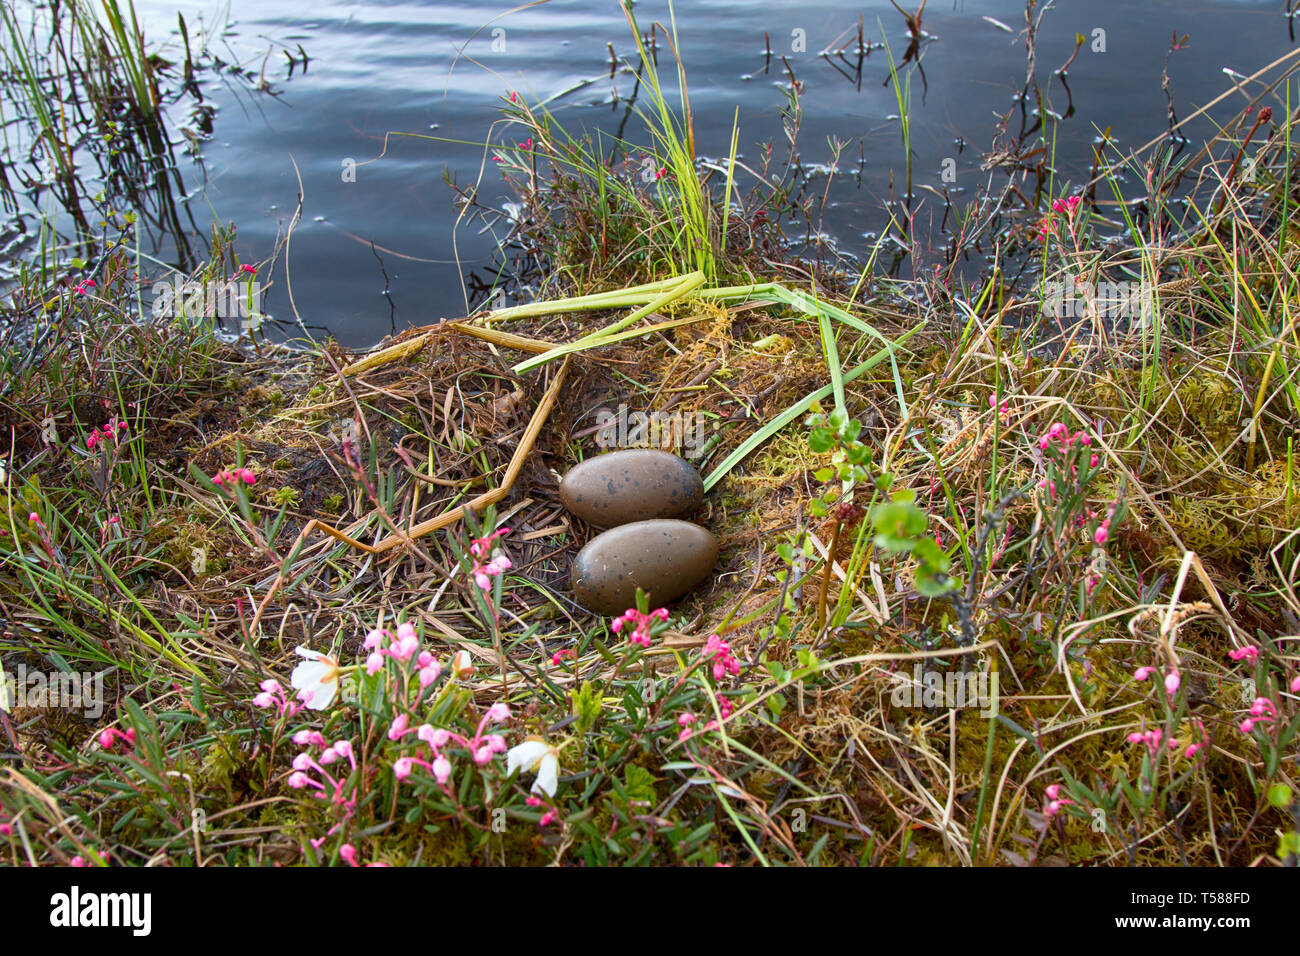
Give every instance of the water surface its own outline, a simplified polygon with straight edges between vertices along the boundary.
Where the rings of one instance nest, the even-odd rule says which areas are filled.
[[[191,213],[200,224],[215,216],[237,224],[240,252],[247,260],[275,257],[266,309],[280,319],[290,316],[286,277],[305,323],[326,328],[348,345],[364,347],[395,329],[462,314],[482,298],[466,292],[463,277],[491,267],[496,239],[477,224],[459,226],[444,173],[465,184],[479,178],[487,136],[498,142],[525,134],[493,127],[503,95],[517,89],[532,99],[557,97],[550,107],[568,128],[640,135],[625,113],[635,77],[622,70],[611,79],[607,43],[624,59],[636,56],[629,29],[617,2],[557,0],[509,13],[509,6],[467,2],[230,0],[227,32],[212,39],[213,49],[266,75],[274,96],[222,75],[205,74],[202,92],[216,108],[212,136],[201,143],[202,166],[188,153],[181,162]],[[754,163],[763,142],[785,143],[778,110],[785,101],[783,56],[804,87],[800,158],[810,166],[830,162],[829,136],[851,141],[834,176],[824,226],[844,255],[863,256],[885,223],[891,168],[901,193],[903,150],[884,50],[870,51],[857,78],[853,48],[837,67],[817,54],[839,36],[854,37],[860,13],[872,43],[886,36],[897,58],[909,45],[906,24],[889,2],[734,2],[677,3],[677,24],[701,154],[726,156],[734,108],[739,106],[741,157]],[[1090,144],[1102,128],[1133,149],[1166,129],[1167,100],[1160,81],[1173,32],[1190,34],[1190,46],[1169,56],[1170,93],[1181,119],[1231,85],[1225,69],[1248,75],[1293,47],[1276,0],[1221,3],[1064,0],[1044,16],[1038,42],[1038,80],[1062,119],[1056,134],[1057,175],[1077,183],[1089,172]],[[912,78],[912,143],[916,183],[946,188],[959,199],[1006,178],[980,170],[980,161],[1025,79],[1025,42],[984,18],[1022,28],[1023,0],[929,2],[923,15],[925,84]],[[191,24],[221,20],[214,4],[137,0],[147,35],[159,39],[174,33],[178,8]],[[497,206],[512,198],[489,161],[479,190],[482,201]],[[1090,38],[1068,72],[1069,94],[1050,73],[1070,56],[1078,32]],[[636,4],[641,26],[668,21],[667,3]],[[939,222],[943,204],[919,189],[920,223]],[[291,69],[282,49],[300,45],[311,59]],[[302,220],[284,246],[302,179]],[[187,123],[188,100],[172,110],[176,125]],[[1091,51],[1096,29],[1105,30],[1105,53]],[[1213,128],[1206,121],[1188,128],[1194,142]],[[956,182],[942,180],[945,159],[955,160]],[[1221,120],[1246,100],[1240,95],[1214,115]],[[940,261],[923,253],[905,272]],[[399,131],[462,142],[388,136]],[[344,172],[348,161],[358,162],[354,182]]]

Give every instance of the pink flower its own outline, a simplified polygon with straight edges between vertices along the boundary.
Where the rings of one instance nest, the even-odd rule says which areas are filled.
[[[223,469],[211,477],[211,481],[219,487],[234,486],[238,481],[251,486],[256,483],[256,477],[253,471],[247,468],[241,468],[233,472]]]
[[[1167,695],[1172,696],[1176,694],[1181,685],[1181,678],[1177,671],[1171,671],[1165,676],[1164,685]]]
[[[136,738],[136,732],[134,728],[129,728],[125,733],[114,728],[107,728],[98,736],[98,742],[103,750],[112,750],[119,739],[130,749],[135,746]]]
[[[1136,669],[1133,676],[1136,681],[1146,681],[1151,675],[1155,673],[1156,668],[1149,666],[1143,666]]]
[[[1269,698],[1257,697],[1249,710],[1252,716],[1242,721],[1239,728],[1243,734],[1250,734],[1257,723],[1271,723],[1276,719],[1277,713],[1275,705]]]
[[[1250,708],[1250,714],[1255,718],[1267,721],[1271,721],[1275,719],[1277,714],[1275,705],[1270,699],[1263,697],[1257,697]]]
[[[539,819],[539,825],[543,827],[548,826],[556,820],[556,813],[553,811],[548,811]]]
[[[1044,816],[1050,819],[1060,813],[1065,806],[1074,804],[1076,802],[1061,796],[1061,785],[1053,784],[1045,788],[1045,801],[1043,811]]]
[[[440,784],[446,784],[450,777],[452,770],[452,766],[449,760],[444,756],[440,754],[435,759],[432,766],[432,771],[436,780]]]
[[[1103,521],[1098,527],[1094,533],[1094,541],[1099,546],[1104,545],[1108,539],[1109,531],[1109,521]]]
[[[393,767],[394,775],[398,781],[404,781],[412,774],[414,762],[412,758],[408,757],[401,757],[394,762]]]
[[[367,656],[366,663],[366,674],[372,676],[384,667],[384,655],[380,652],[376,651]]]
[[[419,643],[418,638],[412,633],[398,638],[389,648],[389,654],[398,661],[405,662],[411,659],[418,652]]]
[[[357,852],[354,846],[345,843],[339,849],[339,856],[351,866],[358,867],[357,856]]]
[[[502,701],[492,705],[487,712],[487,718],[490,723],[501,723],[510,718],[511,714],[509,706]]]
[[[1163,731],[1158,728],[1144,732],[1134,732],[1129,734],[1127,738],[1130,743],[1145,745],[1152,756],[1156,756],[1163,744]],[[1177,740],[1171,740],[1170,743],[1176,746]]]
[[[1258,646],[1252,645],[1247,645],[1242,648],[1231,650],[1228,655],[1231,660],[1239,662],[1244,660],[1252,664],[1257,661],[1259,654],[1259,650]]]
[[[651,631],[656,621],[666,621],[669,615],[666,608],[659,608],[652,611],[648,614],[643,614],[634,608],[629,608],[624,614],[614,619],[609,626],[614,633],[620,633],[626,624],[633,624],[633,631],[628,640],[632,643],[648,648],[651,643],[652,636]]]
[[[1300,676],[1295,677],[1290,684],[1290,691],[1293,693],[1300,693]]]
[[[710,636],[705,644],[704,655],[705,659],[713,659],[712,672],[714,679],[720,681],[728,674],[737,675],[740,671],[740,662],[731,652],[729,644],[715,634]]]
[[[473,539],[470,545],[470,552],[475,560],[471,569],[471,575],[479,587],[485,592],[490,590],[492,578],[511,568],[513,564],[503,552],[489,558],[494,540],[510,533],[510,528],[502,528],[485,537]]]
[[[258,270],[253,265],[245,263],[240,265],[240,272],[246,274],[256,275]]]
[[[408,732],[408,718],[406,714],[402,713],[393,720],[387,733],[389,739],[395,741],[399,739]]]

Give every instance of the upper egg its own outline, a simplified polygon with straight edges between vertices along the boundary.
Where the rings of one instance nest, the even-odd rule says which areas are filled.
[[[689,514],[699,507],[704,493],[702,478],[692,464],[678,456],[653,449],[630,449],[603,454],[575,466],[563,479],[560,486],[561,501],[570,512],[595,527],[610,528],[631,522],[660,518],[673,518]]]

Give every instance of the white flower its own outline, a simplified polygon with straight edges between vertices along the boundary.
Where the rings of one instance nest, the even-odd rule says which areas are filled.
[[[339,666],[336,660],[329,656],[301,646],[295,650],[297,655],[306,659],[295,668],[291,676],[291,685],[295,690],[309,692],[310,696],[306,699],[306,708],[319,711],[327,709],[333,701],[338,691]]]
[[[450,669],[454,677],[461,679],[465,679],[474,674],[476,670],[469,653],[463,649],[456,652],[453,656],[450,663]]]
[[[541,792],[552,798],[557,790],[559,765],[557,750],[540,739],[531,737],[507,751],[507,774],[512,774],[517,769],[522,771],[536,774],[536,779],[531,789],[533,793]]]

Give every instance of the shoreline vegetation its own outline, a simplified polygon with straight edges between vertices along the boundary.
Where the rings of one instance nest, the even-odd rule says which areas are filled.
[[[102,156],[120,185],[94,201],[105,224],[61,245],[47,231],[3,304],[0,478],[0,860],[13,865],[875,865],[1295,866],[1300,858],[1300,462],[1300,332],[1296,57],[1286,57],[1251,76],[1252,102],[1203,145],[1179,142],[1179,125],[1136,152],[1103,138],[1088,183],[1057,182],[1044,94],[1031,75],[988,156],[1004,183],[951,210],[952,255],[911,281],[886,264],[916,241],[912,194],[890,197],[891,226],[857,265],[812,244],[821,200],[799,176],[800,81],[789,75],[785,145],[742,165],[736,123],[726,161],[696,155],[686,67],[676,59],[676,24],[628,23],[642,95],[643,145],[571,135],[545,105],[505,89],[482,175],[503,175],[518,197],[507,244],[536,264],[536,297],[395,335],[366,354],[318,340],[271,341],[254,319],[273,264],[241,260],[233,228],[215,224],[205,260],[163,276],[139,253],[138,229],[180,221],[175,202],[120,187],[141,170],[174,166],[157,106],[206,66],[182,19],[183,61],[151,53],[129,7],[105,0],[98,23],[66,22],[58,36],[105,53],[84,69],[71,46],[44,60],[9,18],[5,89],[27,88],[34,147],[66,213],[85,204],[75,155]],[[689,454],[708,491],[697,520],[722,542],[715,574],[664,613],[647,603],[607,620],[571,603],[568,565],[588,533],[559,506],[557,476],[595,453],[631,408],[647,444]],[[51,75],[80,77],[90,138],[70,144],[44,102]],[[905,119],[916,50],[889,68]],[[244,321],[233,335],[206,304],[210,288]],[[467,219],[500,215],[451,182]]]

